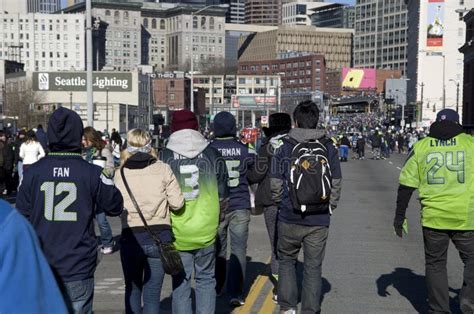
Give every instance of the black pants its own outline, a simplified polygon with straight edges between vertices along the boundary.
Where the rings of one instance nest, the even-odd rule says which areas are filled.
[[[460,303],[463,313],[474,313],[474,231],[458,231],[438,230],[427,228],[423,228],[424,243],[425,251],[426,278],[428,295],[429,309],[429,313],[450,313],[449,298],[449,290],[447,270],[447,255],[450,239],[457,249],[464,264],[464,272],[463,285],[460,295]]]

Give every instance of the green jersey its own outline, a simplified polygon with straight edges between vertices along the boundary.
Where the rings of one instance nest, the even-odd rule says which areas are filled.
[[[447,230],[474,230],[474,138],[463,133],[447,140],[440,140],[432,137],[428,137],[416,143],[400,174],[400,184],[418,189],[422,208],[422,225],[429,228]]]

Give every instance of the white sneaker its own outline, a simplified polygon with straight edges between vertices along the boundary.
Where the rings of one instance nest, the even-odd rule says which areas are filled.
[[[106,247],[102,247],[101,249],[101,253],[105,255],[108,255],[113,253],[114,251],[113,247],[112,246],[108,246]]]
[[[241,298],[232,298],[230,301],[230,305],[233,306],[237,307],[239,306],[243,306],[245,303],[243,299]]]

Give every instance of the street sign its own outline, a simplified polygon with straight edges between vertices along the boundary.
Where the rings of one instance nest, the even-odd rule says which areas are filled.
[[[79,91],[86,92],[86,72],[33,72],[33,91],[63,91],[70,92]],[[93,75],[93,90],[95,91],[126,92],[132,91],[132,73],[106,72],[95,72]]]

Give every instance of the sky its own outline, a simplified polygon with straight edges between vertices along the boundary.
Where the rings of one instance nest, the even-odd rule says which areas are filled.
[[[355,0],[336,0],[330,1],[332,0],[327,0],[324,2],[330,2],[341,3],[353,5],[355,4]],[[67,4],[67,0],[61,0],[62,2],[62,7],[65,7]]]

